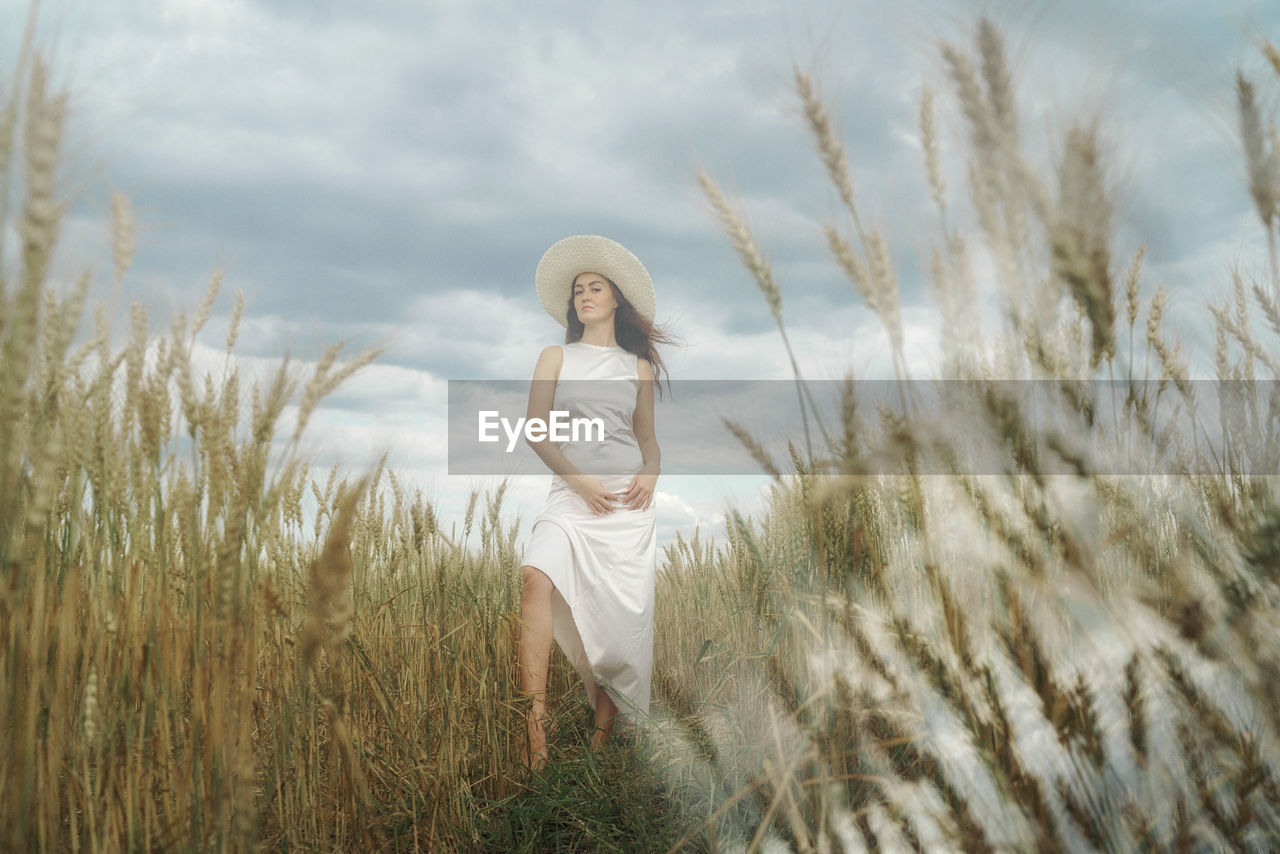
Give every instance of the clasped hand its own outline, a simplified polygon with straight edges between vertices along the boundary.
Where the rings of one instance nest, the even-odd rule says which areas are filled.
[[[595,515],[610,513],[617,509],[615,505],[620,503],[633,510],[644,510],[651,506],[657,478],[657,474],[641,472],[633,476],[625,490],[617,493],[610,492],[594,477],[587,475],[579,475],[569,480],[572,486],[584,500]]]

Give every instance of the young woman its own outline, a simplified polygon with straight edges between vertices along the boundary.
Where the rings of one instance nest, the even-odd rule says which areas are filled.
[[[565,344],[546,347],[538,359],[530,389],[527,417],[547,420],[552,410],[568,411],[571,417],[601,418],[605,434],[574,442],[531,441],[531,446],[554,474],[546,505],[534,524],[524,558],[519,657],[521,688],[530,700],[524,762],[536,771],[548,759],[546,685],[553,637],[581,676],[587,699],[596,716],[591,748],[599,749],[609,736],[616,716],[631,723],[648,711],[652,661],[656,554],[654,492],[659,470],[659,449],[654,433],[654,384],[665,368],[653,345],[671,340],[653,324],[655,297],[650,275],[635,255],[614,241],[595,235],[579,235],[556,242],[542,257],[534,280],[542,306],[566,329]]]

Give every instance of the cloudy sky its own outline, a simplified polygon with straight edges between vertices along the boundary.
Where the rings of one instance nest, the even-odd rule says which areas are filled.
[[[1234,131],[1233,77],[1239,65],[1278,92],[1250,38],[1280,39],[1280,4],[1242,0],[1073,0],[1069,2],[722,0],[617,3],[337,0],[46,0],[37,39],[74,99],[65,187],[72,199],[61,269],[109,268],[106,221],[112,189],[130,195],[138,223],[138,254],[123,295],[147,306],[154,326],[197,304],[214,269],[226,271],[226,289],[203,339],[209,360],[222,347],[234,289],[244,290],[247,307],[237,350],[247,372],[263,372],[284,352],[312,361],[332,342],[346,340],[352,352],[388,339],[386,355],[328,400],[310,430],[317,465],[367,466],[384,449],[403,478],[436,498],[443,517],[457,517],[470,487],[486,481],[446,473],[446,384],[450,379],[527,379],[541,347],[560,340],[561,330],[537,305],[532,272],[545,247],[569,233],[605,233],[635,250],[654,276],[661,320],[686,342],[665,355],[675,379],[756,379],[789,377],[785,351],[764,301],[736,259],[696,184],[700,164],[741,203],[782,284],[784,318],[804,374],[815,379],[887,376],[888,348],[880,327],[824,253],[820,225],[839,212],[801,120],[791,81],[792,62],[812,70],[846,140],[863,218],[885,229],[898,267],[910,361],[917,377],[930,374],[939,327],[922,270],[938,226],[924,182],[916,119],[923,85],[935,88],[953,198],[963,193],[962,124],[937,55],[940,38],[969,47],[976,14],[988,13],[1005,31],[1028,140],[1043,153],[1074,117],[1101,113],[1111,148],[1121,259],[1145,242],[1148,289],[1161,282],[1174,293],[1170,313],[1190,351],[1209,352],[1203,306],[1222,294],[1232,262],[1257,270],[1262,231],[1253,217]],[[762,477],[668,477],[659,482],[661,535],[718,530],[726,502],[755,508]],[[516,479],[512,506],[529,523],[548,487],[546,475]],[[27,7],[23,0],[0,0],[5,22],[0,58],[12,62]]]

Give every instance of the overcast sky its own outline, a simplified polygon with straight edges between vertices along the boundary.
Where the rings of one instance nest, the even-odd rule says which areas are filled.
[[[936,51],[939,38],[970,47],[976,13],[987,12],[1005,31],[1028,139],[1042,153],[1073,117],[1100,110],[1111,147],[1121,259],[1146,242],[1148,289],[1161,282],[1174,293],[1171,314],[1190,350],[1210,351],[1203,306],[1223,293],[1231,263],[1257,266],[1262,232],[1251,210],[1235,132],[1233,76],[1241,65],[1273,94],[1279,90],[1249,39],[1258,34],[1280,42],[1280,3],[1174,0],[1038,2],[647,0],[641,3],[271,0],[51,0],[43,5],[39,39],[74,98],[66,185],[72,204],[61,269],[110,268],[105,233],[110,190],[130,195],[138,222],[138,255],[124,295],[147,306],[154,324],[197,304],[214,269],[226,271],[226,290],[202,342],[221,350],[234,289],[245,291],[247,309],[237,349],[252,372],[287,351],[306,361],[340,339],[355,351],[391,336],[386,355],[327,402],[310,429],[318,465],[365,466],[383,449],[403,478],[438,499],[442,516],[455,518],[474,479],[445,474],[445,390],[448,379],[527,379],[541,347],[562,340],[562,330],[540,308],[532,288],[533,269],[545,248],[568,233],[605,233],[636,251],[656,281],[658,317],[687,343],[665,354],[675,379],[785,379],[790,369],[768,309],[716,224],[694,178],[700,163],[740,202],[776,269],[789,334],[807,377],[886,377],[889,355],[880,327],[825,255],[820,225],[838,211],[803,124],[790,81],[793,61],[812,69],[846,140],[864,218],[884,228],[898,266],[910,361],[917,376],[930,376],[938,325],[921,269],[938,226],[925,189],[916,124],[922,86],[936,90],[944,147],[959,152],[964,132]],[[715,533],[726,500],[751,508],[763,478],[671,478],[659,482],[661,537],[699,525]],[[547,490],[547,475],[518,478],[512,508],[530,522]],[[2,0],[4,60],[14,57],[26,3]],[[948,159],[952,198],[963,194],[963,161]]]

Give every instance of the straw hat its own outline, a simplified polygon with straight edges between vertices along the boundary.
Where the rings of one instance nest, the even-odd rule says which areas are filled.
[[[576,277],[586,272],[598,273],[613,282],[640,315],[652,322],[656,309],[656,300],[652,281],[645,267],[634,254],[617,242],[598,235],[577,235],[562,239],[548,249],[537,266],[535,284],[539,300],[548,313],[563,326],[567,326],[566,315],[573,283]]]

